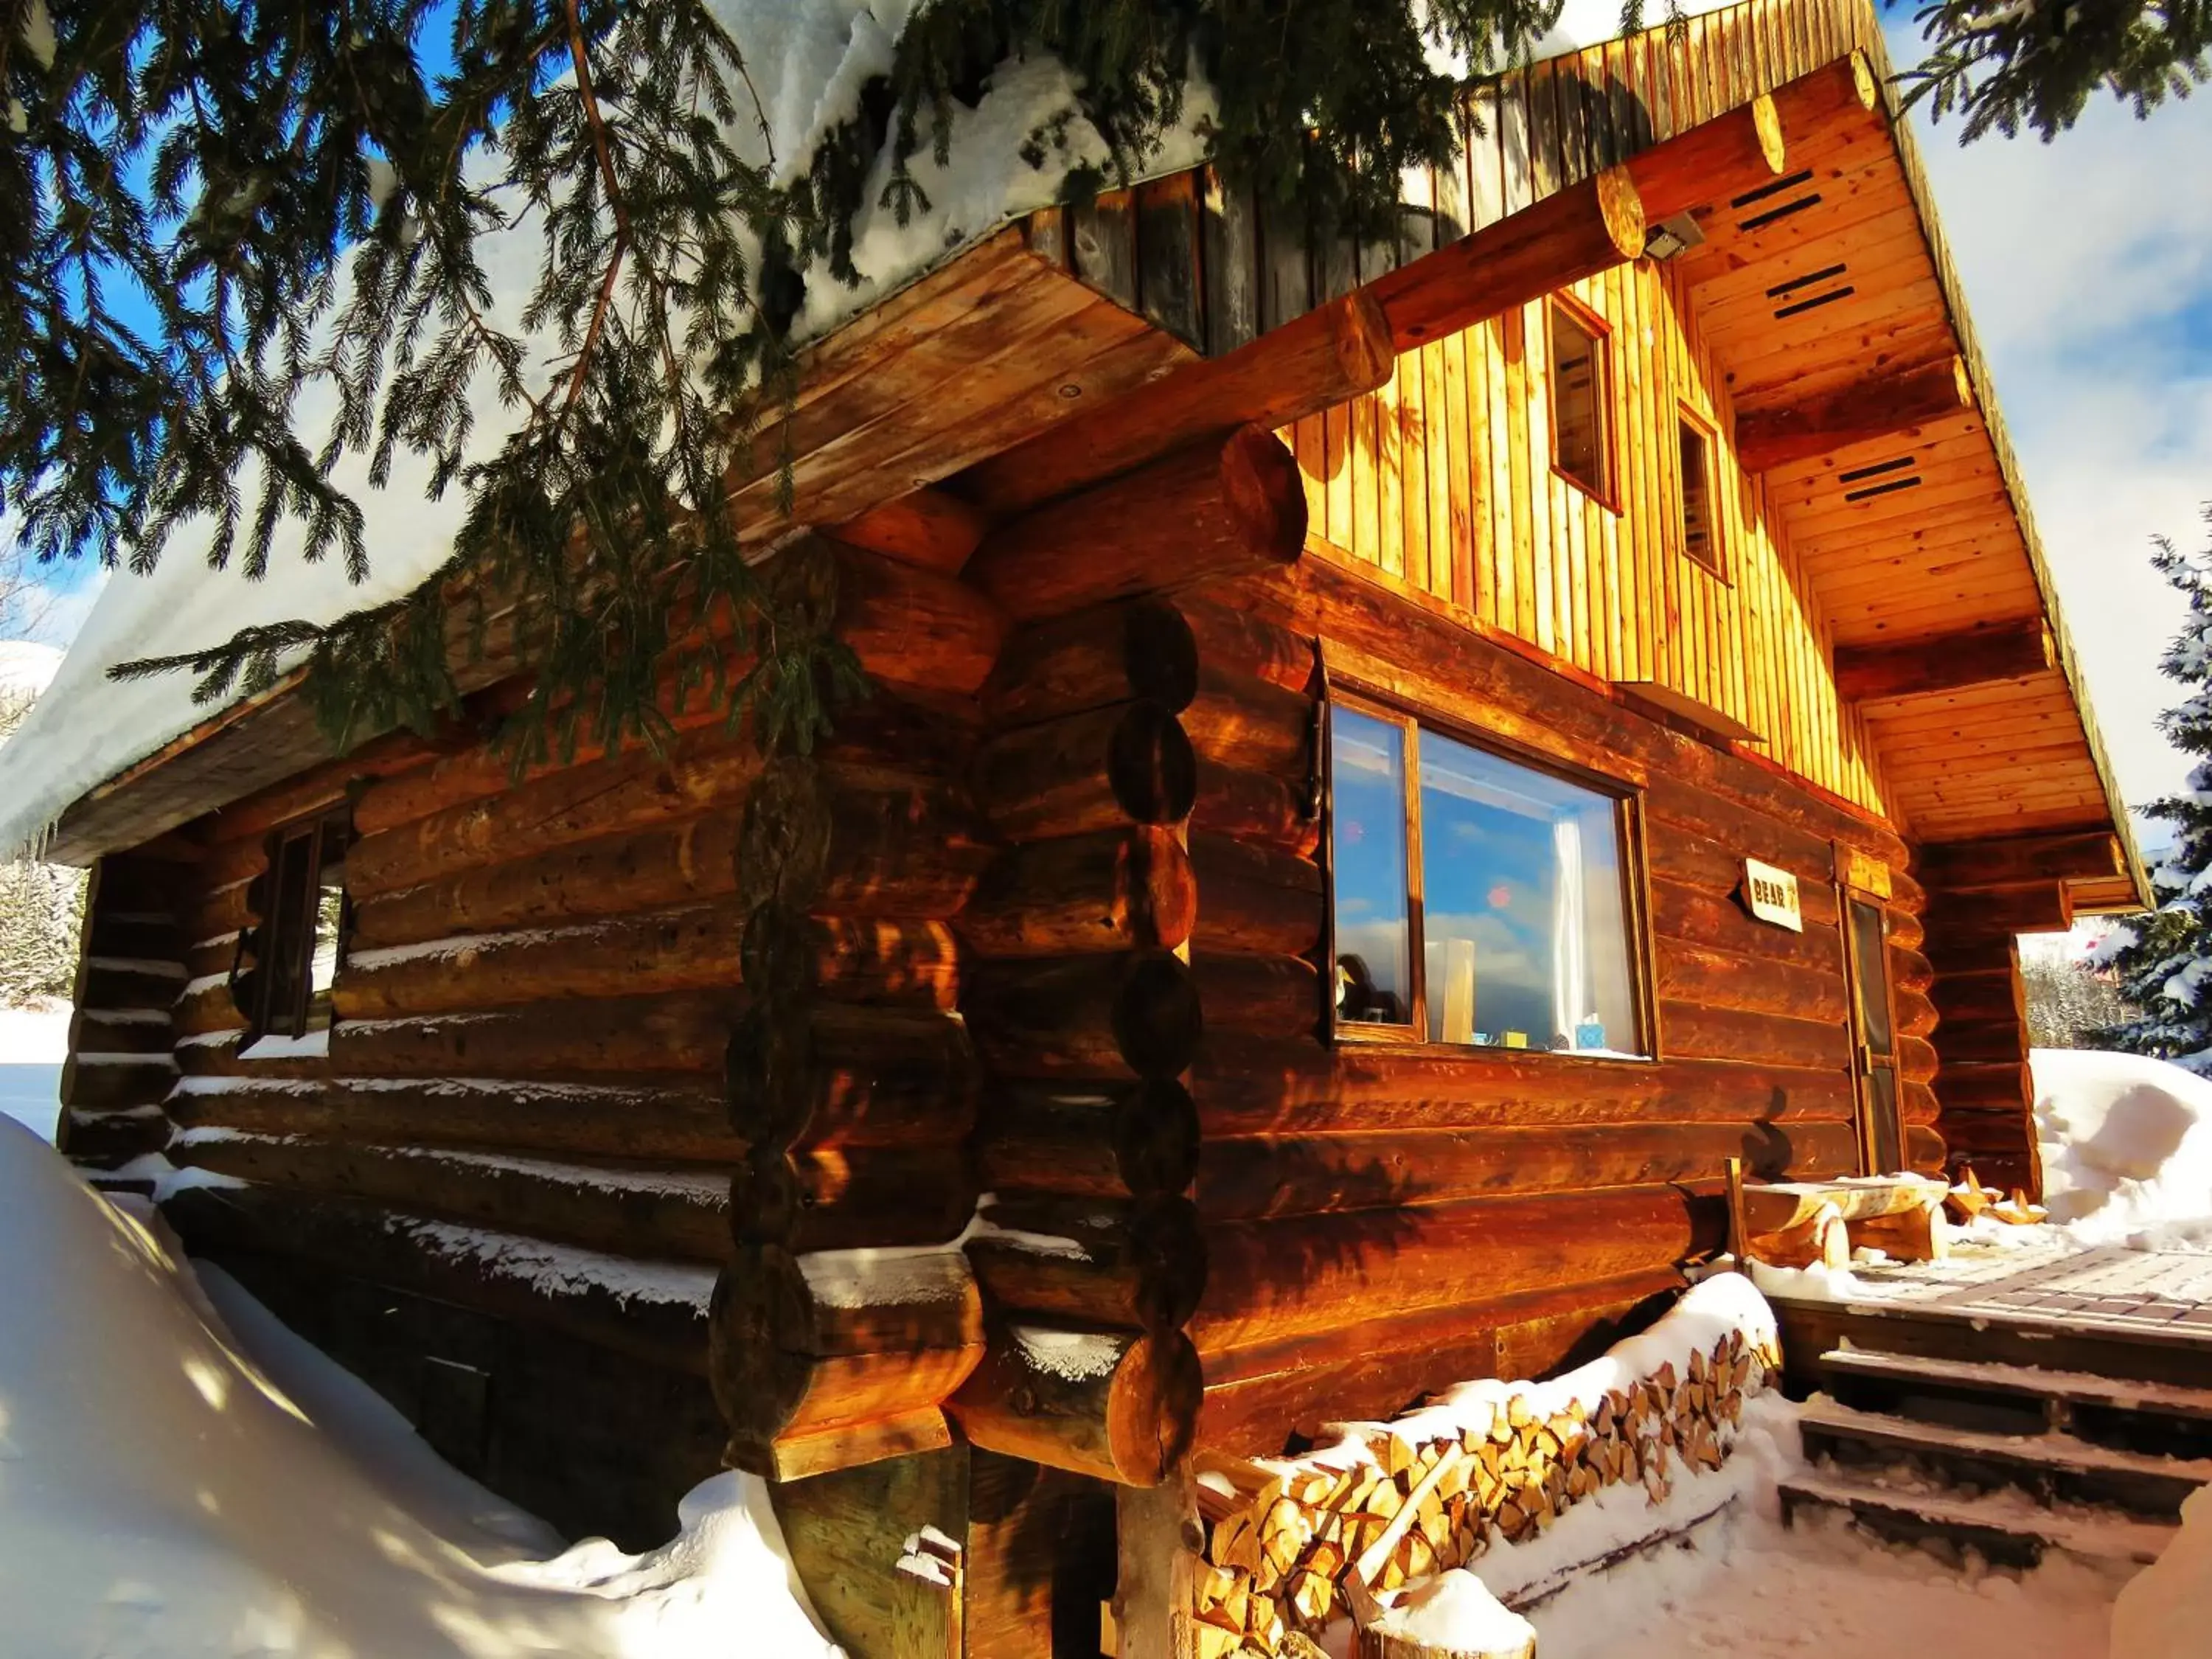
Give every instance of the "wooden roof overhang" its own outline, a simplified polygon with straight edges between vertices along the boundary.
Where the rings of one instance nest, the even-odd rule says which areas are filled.
[[[959,255],[808,350],[793,413],[734,489],[745,531],[762,538],[926,501],[987,524],[1235,424],[1281,425],[1381,386],[1396,354],[1638,255],[1651,223],[1694,210],[1706,240],[1685,258],[1701,322],[1727,366],[1740,428],[1834,619],[1839,684],[1872,716],[1898,819],[1916,840],[1966,848],[1994,838],[2008,860],[2051,858],[2076,909],[2131,908],[2148,894],[2058,617],[2055,596],[1912,146],[1875,89],[1887,75],[1877,18],[1863,0],[1757,0],[1517,71],[1473,90],[1481,135],[1458,164],[1412,181],[1397,234],[1378,240],[1322,240],[1195,168],[1074,208],[1044,210]],[[137,842],[331,756],[289,686],[216,719],[78,803],[58,826],[54,854],[76,861]],[[793,515],[775,503],[775,453],[793,457]],[[514,672],[496,653],[467,669],[471,685]]]

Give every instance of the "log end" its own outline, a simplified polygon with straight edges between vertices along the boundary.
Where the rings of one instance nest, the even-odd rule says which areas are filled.
[[[1771,94],[1761,94],[1751,105],[1751,113],[1754,134],[1762,157],[1771,173],[1778,177],[1784,172],[1786,162],[1786,143],[1781,118],[1776,101]]]
[[[1307,497],[1294,455],[1276,434],[1260,427],[1246,427],[1234,433],[1221,452],[1220,471],[1224,505],[1252,555],[1270,563],[1289,565],[1302,556],[1308,526]]]
[[[1107,763],[1108,779],[1116,801],[1134,822],[1146,824],[1174,823],[1188,817],[1196,802],[1197,761],[1194,749],[1177,717],[1161,704],[1141,700],[1132,704],[1116,723],[1109,738]]]
[[[1633,259],[1644,252],[1648,228],[1642,200],[1626,165],[1608,167],[1598,174],[1595,182],[1599,209],[1607,235],[1623,260]]]
[[[1867,52],[1862,48],[1854,48],[1848,60],[1855,93],[1861,108],[1872,112],[1880,100],[1880,84],[1878,76]]]
[[[1116,1372],[1108,1406],[1107,1435],[1113,1461],[1122,1483],[1137,1486],[1158,1486],[1189,1452],[1203,1393],[1202,1369],[1194,1347],[1181,1332],[1170,1330],[1146,1336],[1133,1345]]]

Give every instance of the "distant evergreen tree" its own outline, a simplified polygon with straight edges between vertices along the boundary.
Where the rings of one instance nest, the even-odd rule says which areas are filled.
[[[2173,846],[2150,872],[2158,908],[2148,916],[2122,923],[2118,949],[2108,958],[2119,973],[2121,994],[2141,1011],[2139,1018],[2113,1026],[2103,1034],[2107,1046],[2171,1060],[2212,1075],[2212,547],[2188,555],[2161,539],[2153,562],[2189,602],[2188,619],[2160,662],[2163,672],[2192,693],[2161,717],[2160,728],[2177,749],[2201,758],[2191,769],[2185,792],[2155,801],[2146,811],[2173,829]],[[2207,506],[2206,522],[2212,526],[2212,506]]]

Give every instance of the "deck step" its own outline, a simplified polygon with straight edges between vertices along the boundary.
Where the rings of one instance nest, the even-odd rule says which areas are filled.
[[[1820,1387],[1820,1361],[1824,1353],[1845,1347],[1947,1362],[1999,1364],[2097,1376],[2136,1383],[2194,1389],[2212,1375],[2212,1331],[2203,1327],[2121,1329],[2063,1321],[2026,1312],[1993,1318],[1990,1314],[1905,1300],[1840,1303],[1770,1296],[1778,1316],[1790,1375],[1801,1387]]]
[[[1966,1428],[2016,1435],[2059,1431],[2095,1445],[2179,1458],[2212,1459],[2212,1390],[2030,1367],[1890,1353],[1846,1346],[1823,1352],[1818,1364],[1823,1391],[1848,1407]]]
[[[1784,1481],[1779,1488],[1785,1522],[1808,1508],[1849,1513],[1864,1528],[1889,1541],[1972,1548],[1993,1564],[2021,1567],[2034,1566],[2052,1549],[2092,1561],[2139,1566],[2155,1560],[2179,1529],[2172,1523],[2040,1505],[2018,1492],[1963,1498],[1953,1492],[1905,1490],[1844,1471],[1808,1471]]]
[[[2106,1505],[2139,1517],[2169,1520],[2195,1488],[2212,1480],[2212,1460],[2171,1458],[2085,1442],[2066,1433],[2003,1434],[1863,1411],[1817,1395],[1802,1410],[1801,1428],[1807,1455],[1861,1469],[1905,1463],[1956,1489],[1987,1492],[2014,1487],[2039,1502]]]

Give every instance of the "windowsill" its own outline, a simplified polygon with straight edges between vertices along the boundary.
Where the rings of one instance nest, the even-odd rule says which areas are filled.
[[[1534,1046],[1517,1048],[1498,1045],[1450,1043],[1419,1038],[1407,1028],[1336,1024],[1331,1029],[1332,1045],[1432,1059],[1450,1057],[1474,1060],[1495,1057],[1535,1058],[1549,1063],[1591,1065],[1601,1066],[1646,1066],[1658,1064],[1658,1057],[1618,1051],[1559,1049]]]
[[[262,1036],[240,1049],[235,1057],[240,1060],[267,1060],[328,1057],[331,1027],[326,1025],[298,1036]]]
[[[1554,461],[1548,466],[1552,476],[1607,512],[1616,517],[1622,516],[1622,509],[1616,500],[1607,494],[1593,489],[1586,483],[1562,468]]]

